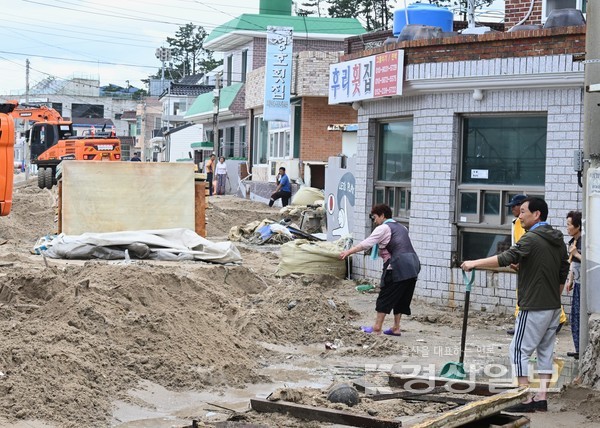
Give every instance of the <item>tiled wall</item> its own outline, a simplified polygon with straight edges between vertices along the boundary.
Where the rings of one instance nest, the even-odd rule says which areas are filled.
[[[582,195],[571,162],[573,150],[580,147],[583,129],[583,64],[572,61],[571,55],[559,55],[551,57],[530,58],[507,58],[485,64],[481,61],[473,62],[440,63],[408,66],[406,72],[408,85],[421,79],[438,79],[441,85],[448,76],[459,78],[471,75],[501,76],[516,85],[515,78],[529,74],[572,73],[581,77],[581,82],[563,83],[567,87],[519,89],[512,88],[485,90],[482,101],[474,100],[472,91],[467,89],[403,97],[364,104],[359,113],[358,147],[356,181],[367,185],[357,186],[356,223],[360,226],[354,240],[362,239],[370,233],[370,223],[367,217],[373,198],[372,192],[374,180],[373,173],[376,119],[404,117],[414,117],[412,193],[410,235],[423,266],[416,289],[416,295],[435,303],[450,306],[461,305],[465,296],[461,269],[451,267],[451,259],[457,248],[457,236],[455,216],[460,113],[546,112],[548,119],[545,197],[549,205],[549,222],[565,233],[567,211],[581,208]],[[492,271],[477,271],[471,301],[474,308],[512,312],[515,303],[516,274]],[[354,261],[354,275],[376,279],[380,277],[381,262],[357,255]],[[570,300],[566,295],[563,299],[567,309]]]

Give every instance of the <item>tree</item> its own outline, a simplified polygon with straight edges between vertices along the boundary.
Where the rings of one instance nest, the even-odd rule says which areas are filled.
[[[430,4],[435,4],[439,6],[450,7],[453,11],[453,13],[458,14],[465,22],[467,19],[468,4],[469,0],[429,0]],[[473,0],[474,6],[475,11],[484,7],[490,6],[495,0]]]
[[[166,40],[172,50],[171,52],[175,68],[181,76],[199,73],[205,73],[215,67],[220,62],[213,60],[212,51],[203,48],[203,43],[208,34],[203,27],[189,23],[179,28],[174,37],[167,37]]]
[[[367,31],[387,29],[390,24],[392,16],[392,11],[393,5],[387,0],[329,0],[330,6],[328,10],[330,17],[345,18],[356,18],[363,22]]]
[[[207,35],[203,27],[189,23],[179,28],[174,37],[167,37],[167,42],[171,51],[172,62],[165,63],[164,74],[165,79],[172,80],[178,80],[187,75],[199,73],[205,73],[222,64],[222,60],[215,60],[213,57],[213,52],[204,48],[203,43]],[[150,79],[157,79],[162,77],[163,68],[159,68],[157,72],[146,80],[141,80],[145,83],[148,83]]]
[[[315,15],[321,18],[324,14],[324,5],[328,2],[325,0],[310,0],[301,3],[299,7],[296,1],[294,4],[296,5],[296,15],[300,16],[305,15]]]

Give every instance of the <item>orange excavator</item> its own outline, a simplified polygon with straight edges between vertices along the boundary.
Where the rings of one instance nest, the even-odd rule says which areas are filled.
[[[120,141],[116,136],[114,128],[108,132],[92,130],[88,135],[80,136],[74,135],[72,121],[64,120],[56,110],[42,105],[38,106],[19,106],[16,101],[9,101],[9,104],[14,104],[14,109],[9,113],[13,119],[30,122],[31,128],[28,132],[27,142],[30,148],[31,162],[38,166],[38,187],[51,189],[56,182],[56,167],[64,160],[115,161],[121,161],[121,148]]]
[[[14,144],[15,140],[14,123],[11,113],[14,109],[15,105],[11,103],[0,104],[0,216],[5,216],[9,214],[11,209],[12,203],[14,172]]]

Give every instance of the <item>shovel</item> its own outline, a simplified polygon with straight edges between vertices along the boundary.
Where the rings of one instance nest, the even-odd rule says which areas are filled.
[[[466,378],[466,374],[463,363],[464,363],[464,359],[466,340],[467,325],[469,306],[470,295],[471,287],[474,281],[475,270],[471,270],[471,276],[469,279],[466,272],[462,271],[464,281],[466,286],[464,306],[463,323],[462,327],[461,346],[459,362],[449,362],[444,365],[440,373],[440,377],[445,377],[451,379],[457,379],[462,380]]]

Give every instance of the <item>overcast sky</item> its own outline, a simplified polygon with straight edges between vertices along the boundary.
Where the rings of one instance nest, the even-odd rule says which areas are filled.
[[[3,0],[3,3],[10,3],[12,7],[4,7],[0,16],[0,32],[3,41],[0,53],[0,95],[11,95],[24,93],[26,82],[26,59],[30,60],[30,87],[50,76],[58,78],[84,77],[99,78],[102,86],[111,83],[123,86],[129,84],[136,87],[145,88],[141,80],[158,70],[160,63],[155,57],[156,48],[166,44],[166,38],[174,36],[179,27],[191,22],[205,28],[209,33],[216,27],[244,13],[259,13],[259,0],[14,0]],[[403,0],[391,0],[389,4],[402,4]]]

